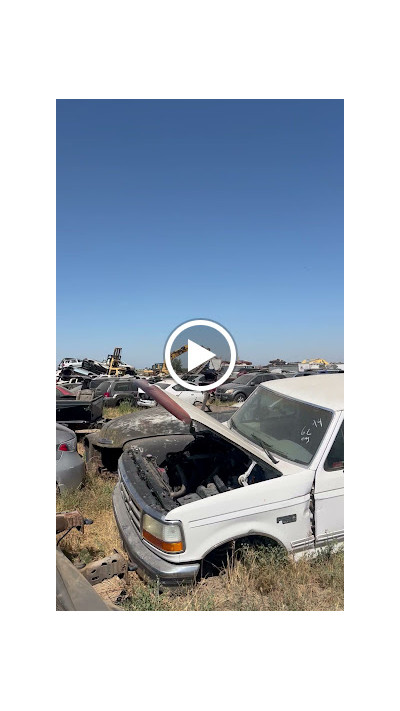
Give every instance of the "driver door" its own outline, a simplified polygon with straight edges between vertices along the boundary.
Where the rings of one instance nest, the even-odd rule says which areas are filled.
[[[315,543],[316,549],[328,543],[338,543],[343,541],[344,535],[344,421],[341,417],[326,453],[317,470],[315,482]]]

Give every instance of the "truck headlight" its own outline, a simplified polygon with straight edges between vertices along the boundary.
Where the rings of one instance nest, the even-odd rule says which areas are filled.
[[[162,551],[170,553],[178,553],[184,551],[183,540],[183,532],[179,523],[167,522],[160,521],[145,513],[142,519],[142,538],[147,541]]]

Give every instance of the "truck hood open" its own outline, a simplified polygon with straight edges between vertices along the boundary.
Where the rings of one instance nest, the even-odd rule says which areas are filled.
[[[186,423],[193,421],[201,424],[219,435],[226,440],[237,446],[251,458],[262,463],[266,463],[284,474],[293,473],[301,467],[280,460],[278,465],[274,466],[271,460],[265,451],[250,440],[227,426],[227,425],[216,420],[209,414],[191,404],[185,402],[145,381],[140,380],[140,387],[174,416]]]

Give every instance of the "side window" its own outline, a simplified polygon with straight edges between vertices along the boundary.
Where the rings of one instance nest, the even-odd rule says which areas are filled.
[[[261,383],[262,381],[262,377],[264,376],[257,376],[248,384],[253,385],[257,385]]]
[[[115,388],[115,392],[125,392],[130,390],[130,387],[128,383],[116,383]]]
[[[264,374],[266,375],[262,375],[261,378],[260,382],[264,382],[275,379],[270,377],[272,376],[269,374]]]
[[[343,422],[336,436],[335,440],[327,457],[325,461],[324,468],[327,471],[331,471],[340,470],[344,468],[344,424]]]

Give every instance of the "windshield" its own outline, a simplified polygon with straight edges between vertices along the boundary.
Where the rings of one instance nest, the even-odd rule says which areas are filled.
[[[245,384],[249,382],[253,378],[255,374],[245,374],[238,377],[233,381],[235,385],[236,384]]]
[[[258,387],[242,406],[231,418],[231,426],[244,436],[258,444],[272,450],[275,454],[291,461],[305,465],[310,463],[318,449],[332,418],[332,412],[279,394],[264,387]]]

